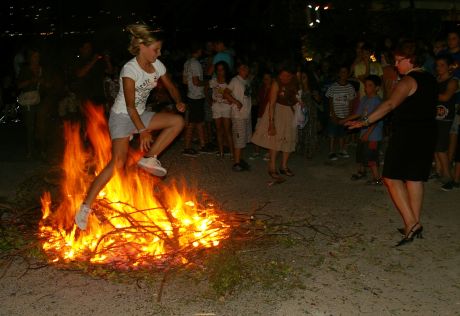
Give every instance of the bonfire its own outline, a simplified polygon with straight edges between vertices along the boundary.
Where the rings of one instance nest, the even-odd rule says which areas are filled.
[[[87,230],[81,232],[74,223],[75,212],[84,199],[86,191],[94,176],[98,174],[110,159],[111,143],[106,120],[102,108],[94,106],[87,107],[85,135],[81,136],[81,126],[76,123],[66,123],[64,127],[65,147],[62,166],[64,175],[60,184],[61,192],[58,201],[52,201],[50,192],[45,192],[41,199],[43,216],[39,226],[39,232],[42,242],[42,247],[51,262],[62,263],[80,261],[92,264],[109,265],[119,269],[131,269],[187,263],[200,250],[219,246],[220,242],[229,237],[231,226],[225,222],[225,213],[217,209],[204,193],[189,189],[185,183],[180,184],[170,181],[163,181],[148,174],[137,168],[135,163],[142,153],[134,150],[130,155],[126,170],[115,175],[100,193],[92,207],[94,211],[90,216]]]

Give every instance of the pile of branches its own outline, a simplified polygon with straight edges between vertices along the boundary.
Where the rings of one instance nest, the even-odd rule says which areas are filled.
[[[28,264],[23,274],[30,270],[42,268],[51,264],[57,268],[66,269],[82,269],[90,273],[95,271],[98,276],[104,277],[102,270],[108,274],[114,271],[126,270],[136,266],[131,264],[140,260],[135,251],[137,246],[133,243],[127,244],[120,239],[109,247],[95,247],[92,253],[87,254],[88,262],[49,263],[53,254],[48,253],[43,256],[31,256],[31,249],[37,249],[48,236],[37,234],[37,222],[31,223],[27,214],[31,212],[38,212],[39,206],[25,210],[19,211],[10,205],[0,205],[3,210],[3,214],[16,214],[7,217],[3,216],[0,222],[0,239],[5,238],[3,233],[5,228],[14,225],[22,228],[16,232],[23,235],[24,243],[11,248],[0,256],[0,277],[4,276],[13,262],[19,258]],[[230,231],[225,240],[221,240],[217,249],[228,245],[245,247],[258,241],[264,241],[275,236],[293,236],[311,242],[319,234],[335,240],[351,236],[340,236],[327,226],[313,224],[313,216],[285,222],[282,217],[262,213],[268,202],[249,213],[219,213],[219,222],[223,222],[230,227]],[[158,296],[159,302],[166,281],[172,272],[195,267],[203,267],[207,254],[213,249],[205,248],[197,248],[191,244],[180,247],[177,240],[180,236],[177,230],[168,235],[159,227],[151,222],[147,225],[134,220],[132,216],[138,212],[143,213],[151,210],[139,210],[128,204],[124,204],[124,211],[117,213],[133,225],[128,228],[118,228],[113,226],[112,230],[99,238],[98,243],[114,234],[127,233],[140,233],[159,238],[164,241],[168,251],[160,256],[153,256],[142,258],[144,265],[135,268],[163,273]],[[113,203],[119,203],[106,200],[98,200],[95,213],[99,220],[103,222],[109,222],[104,216],[109,211],[114,212]],[[88,261],[97,254],[102,255],[110,253],[125,254],[107,264],[99,265],[92,264]],[[161,207],[156,211],[163,211],[171,221],[171,227],[177,227],[175,220],[169,212],[167,207]],[[219,223],[211,223],[209,228],[219,228]],[[206,205],[202,204],[197,207],[206,212]],[[310,234],[306,235],[304,230],[309,230]]]
[[[193,262],[199,257],[203,247],[197,247],[193,245],[209,237],[211,233],[223,231],[219,238],[212,239],[221,243],[228,237],[231,230],[247,220],[247,215],[219,212],[217,220],[208,223],[208,232],[197,238],[191,239],[191,243],[180,245],[179,240],[185,236],[194,234],[194,230],[180,231],[180,224],[167,206],[147,209],[139,209],[127,203],[121,202],[113,202],[106,199],[100,199],[93,205],[94,215],[98,218],[100,225],[110,228],[95,241],[95,246],[85,254],[84,258],[77,259],[90,261],[91,258],[100,257],[111,258],[110,262],[103,264],[115,270],[131,270],[144,269],[167,270],[171,266],[181,265],[185,263]],[[130,240],[122,239],[122,235],[137,236],[145,240],[161,240],[166,252],[159,255],[152,255],[142,250],[145,244],[139,243],[135,237]],[[168,219],[171,230],[167,231],[148,217],[153,212],[161,213]],[[206,217],[208,209],[205,204],[200,203],[197,207],[200,216]],[[130,224],[125,227],[117,227],[112,224],[113,220],[118,218]],[[51,250],[46,254],[51,258],[59,257],[60,252]],[[56,237],[45,234],[40,235],[40,240],[50,240]],[[104,241],[111,240],[109,247]],[[213,208],[212,213],[218,213]],[[105,215],[110,213],[110,219]],[[77,230],[77,234],[81,231]]]

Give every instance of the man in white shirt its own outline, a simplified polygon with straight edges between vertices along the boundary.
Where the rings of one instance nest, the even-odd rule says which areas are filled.
[[[198,58],[202,55],[202,47],[197,43],[192,43],[191,48],[191,57],[184,63],[183,77],[183,81],[187,86],[188,119],[185,130],[185,148],[182,155],[194,157],[198,155],[198,152],[192,148],[192,139],[195,129],[197,130],[200,143],[199,153],[210,153],[213,151],[206,144],[204,132],[204,119],[205,115],[204,111],[205,95],[204,89],[205,83],[203,79],[203,70]]]

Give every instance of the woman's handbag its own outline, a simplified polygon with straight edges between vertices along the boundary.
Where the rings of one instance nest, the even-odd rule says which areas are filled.
[[[293,106],[294,112],[294,125],[299,129],[300,129],[304,128],[308,121],[308,111],[306,107],[300,105],[302,104],[298,103],[297,104]]]
[[[38,88],[37,90],[33,90],[24,92],[21,92],[18,97],[18,103],[22,106],[27,106],[27,107],[36,105],[40,103],[40,94]]]

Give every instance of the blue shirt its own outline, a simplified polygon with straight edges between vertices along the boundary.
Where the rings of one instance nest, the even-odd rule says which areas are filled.
[[[453,75],[458,78],[460,78],[460,51],[458,52],[453,53],[448,50],[450,49],[447,49],[442,51],[437,55],[450,55],[454,61],[454,66]]]
[[[368,115],[374,111],[378,107],[382,101],[379,96],[370,97],[364,96],[361,100],[358,108],[356,114],[364,115]],[[376,125],[370,134],[368,138],[369,141],[381,141],[383,138],[383,122],[384,121],[380,120],[374,124]],[[368,127],[362,127],[360,134],[361,136],[368,131]]]
[[[213,65],[214,65],[219,62],[222,61],[226,62],[229,67],[231,73],[235,72],[234,71],[234,65],[233,56],[227,51],[221,51],[223,52],[218,52],[213,58]]]

